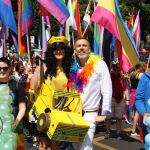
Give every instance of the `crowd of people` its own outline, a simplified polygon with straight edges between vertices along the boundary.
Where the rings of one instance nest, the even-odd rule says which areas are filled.
[[[149,66],[144,62],[140,62],[131,68],[127,74],[123,74],[118,62],[112,62],[110,69],[107,66],[103,59],[98,56],[93,54],[90,47],[90,44],[86,38],[78,38],[74,43],[74,50],[69,47],[67,39],[63,36],[52,36],[48,43],[48,48],[45,54],[45,58],[43,59],[42,51],[38,51],[32,58],[32,61],[25,57],[18,57],[14,55],[0,58],[0,84],[8,84],[10,89],[10,94],[13,98],[13,108],[14,122],[12,126],[15,130],[14,130],[18,136],[18,149],[25,149],[24,140],[32,140],[33,146],[37,146],[39,150],[45,150],[49,148],[56,150],[60,149],[81,150],[92,150],[93,146],[92,143],[95,133],[97,122],[104,122],[106,130],[105,137],[107,140],[111,135],[111,123],[114,118],[116,119],[116,128],[117,138],[120,139],[122,135],[123,128],[122,127],[122,122],[124,115],[129,124],[131,124],[131,136],[138,136],[138,131],[141,129],[140,122],[144,122],[142,128],[145,129],[146,125],[145,121],[148,116],[150,116],[150,111],[147,107],[150,96],[149,92],[150,86],[150,75]],[[34,113],[29,115],[29,111],[33,103],[29,90],[36,90],[45,84],[50,84],[53,90],[62,90],[66,91],[73,89],[81,95],[82,103],[82,115],[89,125],[90,126],[84,141],[80,143],[66,143],[59,141],[54,141],[49,139],[46,133],[39,133],[36,128],[37,119]],[[24,130],[28,131],[28,134],[23,132]],[[143,134],[146,134],[147,130],[144,130]],[[72,76],[75,71],[76,73]]]

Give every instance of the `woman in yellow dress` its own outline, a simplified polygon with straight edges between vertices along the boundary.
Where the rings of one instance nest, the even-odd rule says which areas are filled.
[[[71,51],[67,45],[68,45],[68,43],[67,39],[63,36],[53,36],[48,42],[48,49],[45,54],[45,59],[42,64],[37,67],[35,72],[31,79],[30,88],[34,90],[38,89],[44,81],[44,83],[49,83],[51,86],[53,90],[67,90],[67,85],[70,68],[72,61],[72,57],[73,51]],[[40,137],[40,141],[39,150],[45,150],[50,148],[53,150],[58,150],[59,148],[59,142],[55,141],[50,141],[46,135],[45,133],[45,136]]]

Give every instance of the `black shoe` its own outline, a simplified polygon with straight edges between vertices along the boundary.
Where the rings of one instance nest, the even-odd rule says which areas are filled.
[[[117,133],[117,137],[116,138],[117,140],[121,140],[122,138],[122,137],[121,133]]]
[[[109,139],[111,135],[112,134],[108,131],[107,130],[104,136],[105,139]]]

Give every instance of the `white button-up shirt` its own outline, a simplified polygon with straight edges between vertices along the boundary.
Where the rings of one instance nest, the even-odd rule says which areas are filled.
[[[83,110],[88,111],[90,111],[99,110],[100,102],[103,96],[102,111],[102,112],[109,111],[107,112],[111,112],[111,108],[112,90],[112,84],[108,68],[106,64],[103,60],[100,60],[96,65],[95,63],[94,71],[92,75],[89,79],[89,80],[86,85],[83,89],[83,93],[81,94],[82,100]]]

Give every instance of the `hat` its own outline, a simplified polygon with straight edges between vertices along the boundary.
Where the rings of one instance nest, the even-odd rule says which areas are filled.
[[[70,42],[64,37],[66,36],[53,36],[48,40],[48,44],[51,45],[58,42],[59,43],[60,42],[65,44],[66,45]]]

